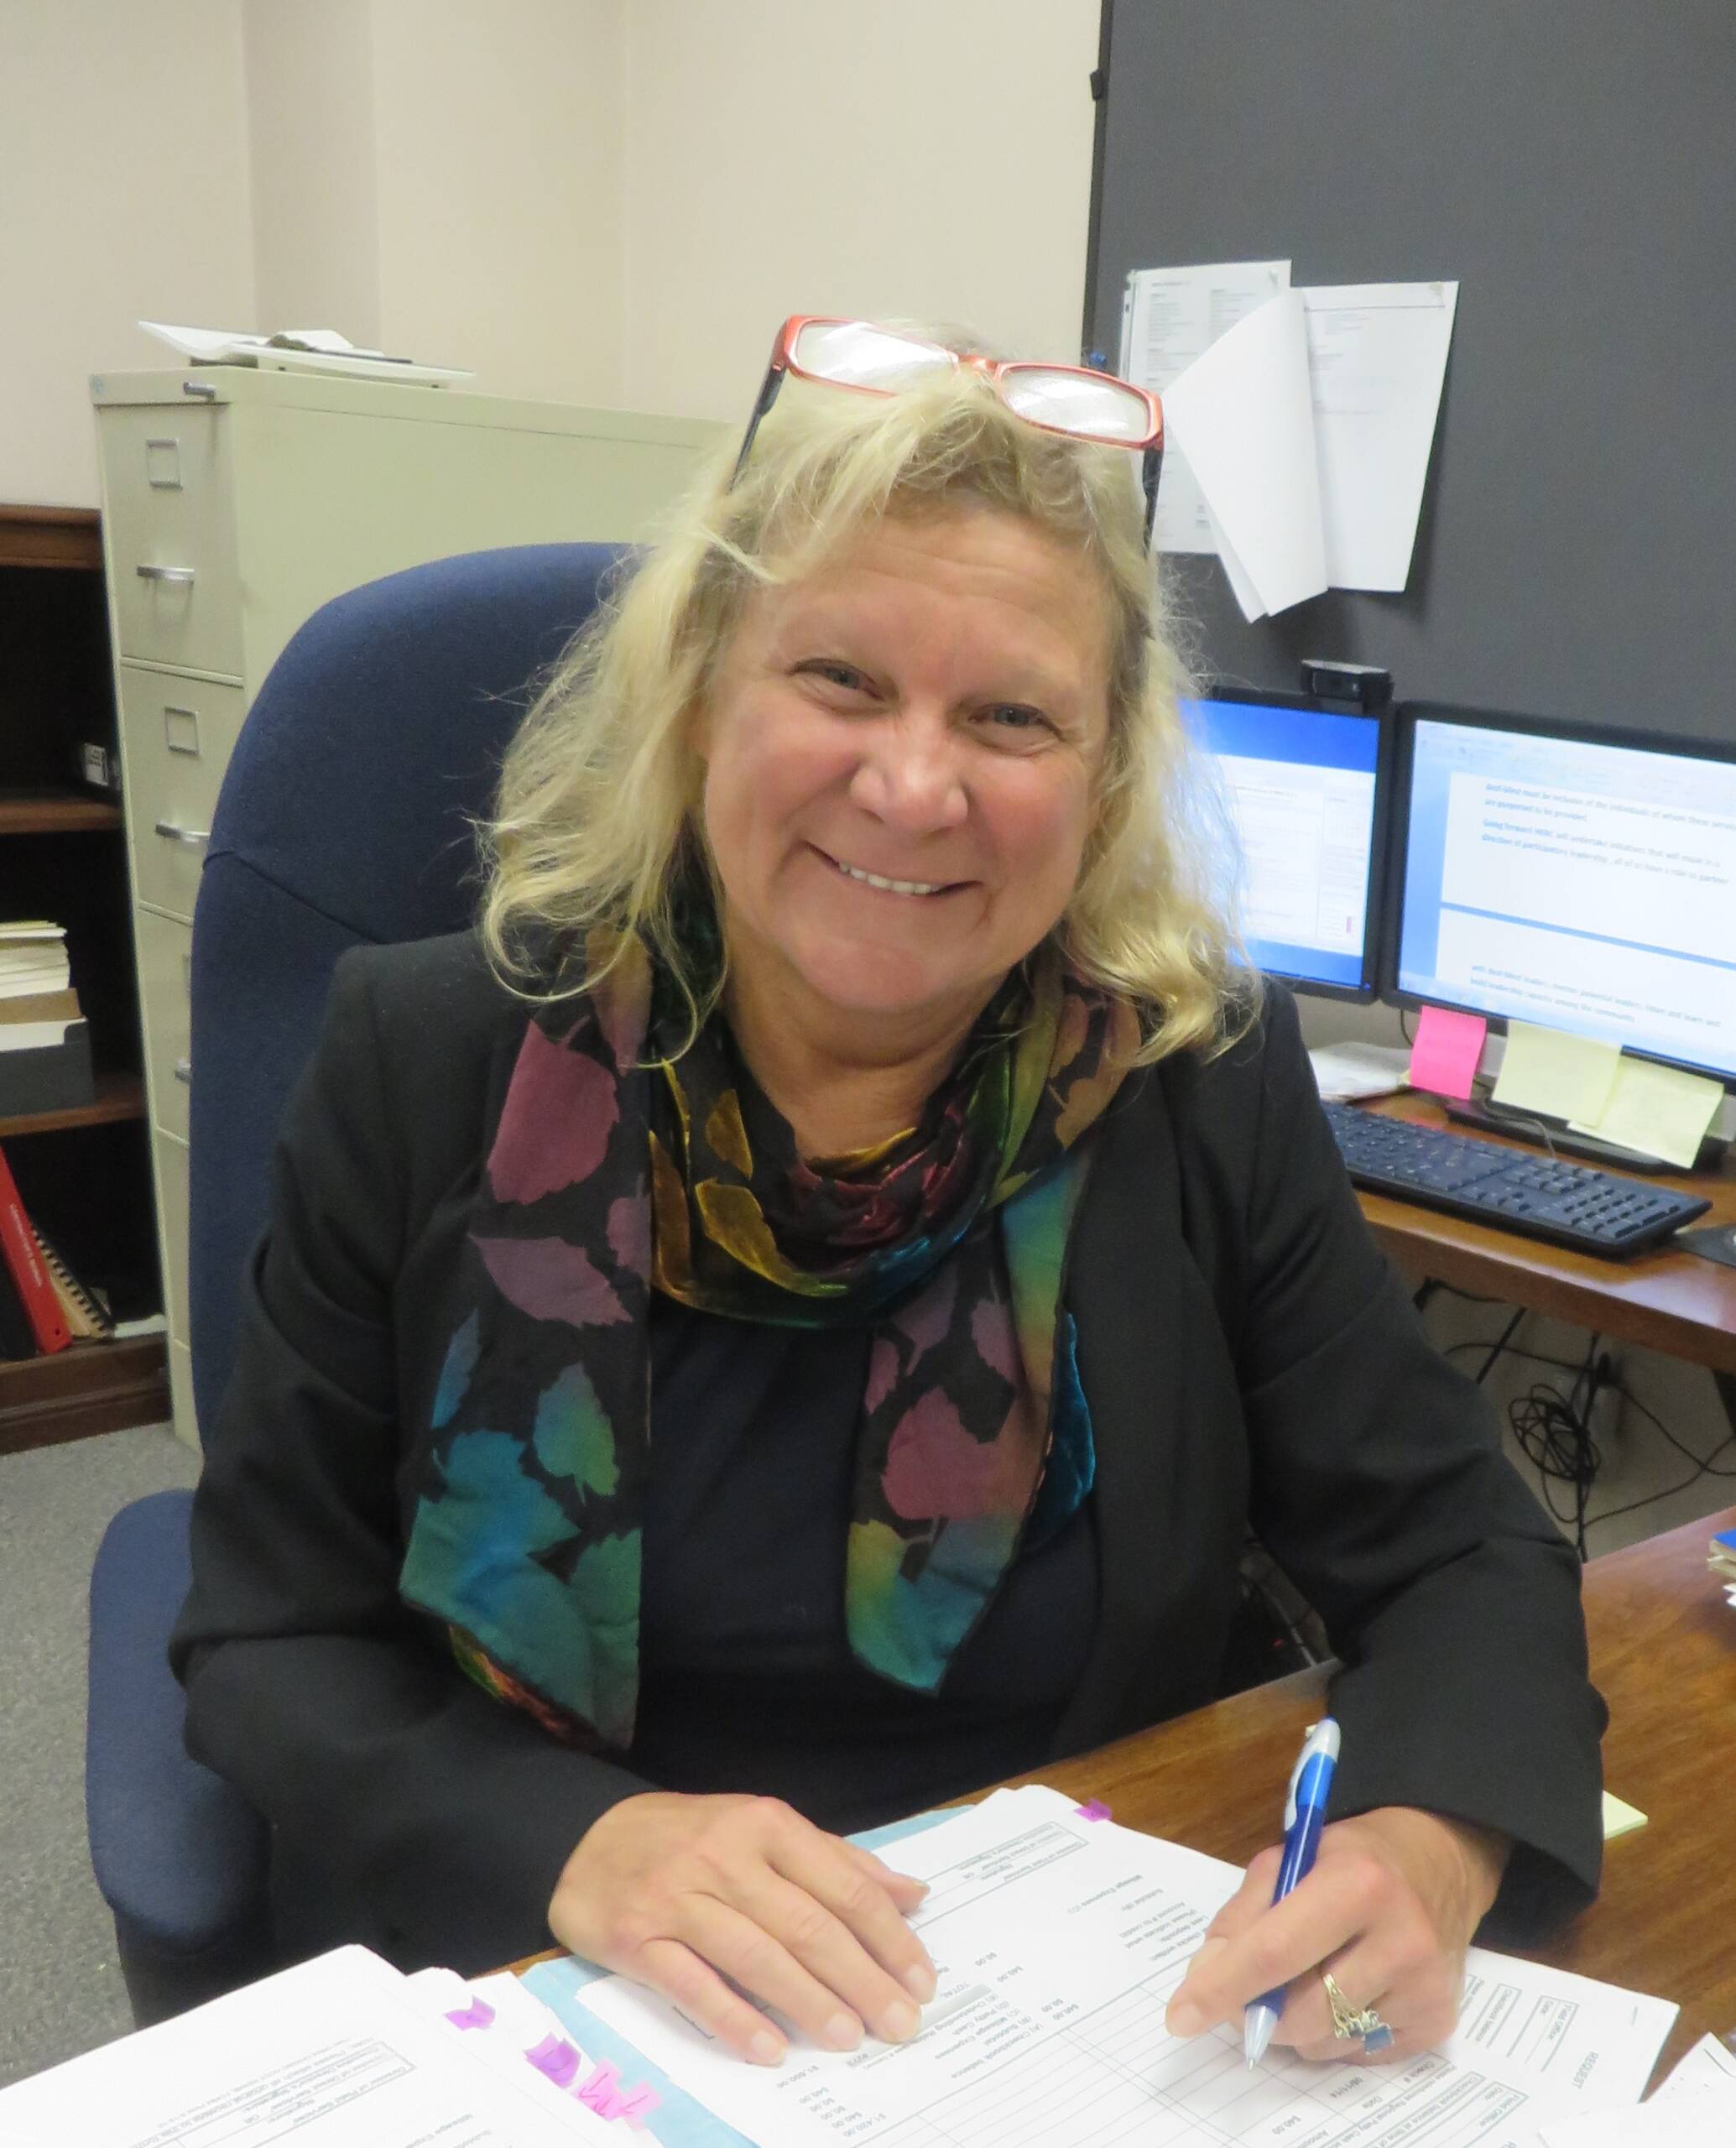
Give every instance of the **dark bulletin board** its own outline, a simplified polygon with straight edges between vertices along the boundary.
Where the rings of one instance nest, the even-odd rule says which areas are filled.
[[[1249,628],[1213,561],[1177,562],[1173,576],[1201,662],[1258,686],[1290,688],[1304,654],[1389,665],[1400,692],[1556,717],[1728,738],[1736,733],[1736,6],[1729,0],[1105,0],[1106,65],[1098,128],[1085,341],[1114,357],[1124,275],[1140,267],[1289,256],[1295,284],[1457,278],[1461,289],[1444,399],[1410,586],[1403,597],[1333,592]]]

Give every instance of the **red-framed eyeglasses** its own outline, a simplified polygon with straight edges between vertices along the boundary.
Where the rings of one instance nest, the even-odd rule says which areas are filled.
[[[774,404],[786,375],[873,394],[891,394],[933,371],[967,368],[981,376],[1017,416],[1042,430],[1097,444],[1123,446],[1142,453],[1142,485],[1146,503],[1144,535],[1148,549],[1151,540],[1163,453],[1164,427],[1160,402],[1155,395],[1124,380],[1091,368],[1024,361],[999,361],[957,351],[898,330],[862,321],[792,315],[779,331],[767,373],[737,457],[732,483],[743,468],[760,424]]]

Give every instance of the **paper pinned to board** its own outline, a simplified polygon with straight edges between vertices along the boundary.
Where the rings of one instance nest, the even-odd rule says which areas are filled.
[[[1164,399],[1165,425],[1186,457],[1216,526],[1239,562],[1240,575],[1233,583],[1245,616],[1252,619],[1321,594],[1327,587],[1325,551],[1307,367],[1306,319],[1300,293],[1282,293],[1238,321],[1175,382]]]
[[[1130,274],[1124,286],[1119,368],[1122,375],[1163,397],[1178,377],[1242,318],[1290,285],[1290,263],[1286,259],[1144,269]],[[1183,449],[1167,442],[1153,542],[1158,552],[1220,553],[1234,581],[1235,575]]]
[[[1164,399],[1169,440],[1153,543],[1159,551],[1219,554],[1238,604],[1250,621],[1330,587],[1399,593],[1408,585],[1460,288],[1455,280],[1307,287],[1290,294],[1290,263],[1275,261],[1135,271],[1126,281],[1120,370]],[[1213,360],[1221,343],[1285,293],[1301,300],[1305,331],[1300,352],[1276,356],[1264,390],[1282,399],[1289,452],[1312,460],[1317,504],[1312,511],[1281,480],[1265,503],[1266,542],[1254,537],[1241,496],[1207,481],[1200,457],[1215,460],[1209,440],[1232,449],[1247,427],[1268,424],[1272,409],[1249,394],[1229,400]],[[1270,544],[1322,552],[1322,578],[1316,585],[1272,584],[1260,566]],[[1202,369],[1211,393],[1202,408],[1195,375]]]
[[[1457,281],[1314,287],[1303,289],[1327,577],[1332,587],[1398,593],[1407,585],[1456,313]]]

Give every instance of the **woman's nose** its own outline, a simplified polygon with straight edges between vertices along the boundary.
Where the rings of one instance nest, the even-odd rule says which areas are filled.
[[[960,825],[968,815],[968,801],[957,745],[948,725],[917,722],[905,717],[876,725],[868,739],[849,789],[852,802],[891,826],[910,834],[928,834]]]

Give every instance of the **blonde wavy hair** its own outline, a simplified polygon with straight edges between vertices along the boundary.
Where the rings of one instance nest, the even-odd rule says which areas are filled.
[[[544,686],[504,759],[493,819],[481,830],[486,880],[478,924],[491,963],[509,988],[535,1002],[555,995],[534,949],[551,935],[589,953],[579,975],[563,975],[560,993],[598,984],[632,934],[640,936],[686,995],[696,1029],[717,1002],[723,978],[699,975],[676,928],[679,888],[694,866],[711,870],[699,816],[702,766],[691,744],[695,718],[754,592],[800,581],[884,517],[922,517],[967,504],[1017,515],[1094,566],[1110,598],[1113,628],[1108,731],[1091,830],[1071,899],[1050,935],[1078,974],[1134,1002],[1143,1018],[1142,1063],[1186,1048],[1212,1052],[1241,1033],[1257,1001],[1256,973],[1233,958],[1237,942],[1220,872],[1222,804],[1189,743],[1176,705],[1189,680],[1166,627],[1152,561],[1145,555],[1137,456],[1045,432],[1011,413],[979,375],[961,368],[883,398],[790,380],[733,483],[734,443],[711,460],[652,549],[618,578]]]

